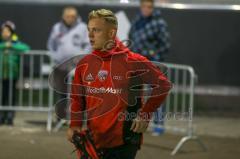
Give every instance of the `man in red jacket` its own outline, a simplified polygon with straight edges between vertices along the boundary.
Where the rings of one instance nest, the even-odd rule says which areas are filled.
[[[94,51],[80,60],[77,66],[72,86],[71,100],[71,114],[70,127],[66,135],[71,143],[74,132],[82,132],[83,123],[83,117],[87,118],[87,127],[92,134],[92,138],[95,145],[98,150],[102,150],[105,159],[134,159],[139,148],[142,142],[142,134],[146,131],[152,113],[159,107],[166,97],[171,88],[171,84],[160,70],[144,57],[138,54],[132,52],[116,38],[117,28],[117,19],[113,13],[109,10],[101,9],[90,12],[88,26],[89,36],[90,42]],[[144,94],[149,90],[142,89],[143,84],[150,84],[152,87],[151,92],[151,96],[144,104],[143,99]]]

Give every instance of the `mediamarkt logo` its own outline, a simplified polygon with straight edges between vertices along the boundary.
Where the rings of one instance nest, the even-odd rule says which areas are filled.
[[[111,87],[105,88],[104,87],[98,88],[89,88],[89,86],[87,89],[87,93],[95,94],[100,93],[105,93],[120,94],[122,91],[122,89],[115,89]]]

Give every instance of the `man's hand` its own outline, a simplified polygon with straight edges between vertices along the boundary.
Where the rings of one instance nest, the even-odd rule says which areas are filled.
[[[73,135],[76,130],[76,132],[80,132],[83,130],[79,127],[71,127],[73,128],[68,128],[67,133],[67,138],[70,142],[74,142],[72,140]]]
[[[139,133],[144,133],[147,129],[149,122],[140,118],[141,117],[138,117],[134,119],[132,125],[130,129],[134,132]]]

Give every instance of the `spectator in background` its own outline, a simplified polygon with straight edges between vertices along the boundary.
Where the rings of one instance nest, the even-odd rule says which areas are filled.
[[[19,54],[23,53],[29,50],[29,46],[19,41],[17,36],[15,32],[15,25],[14,23],[10,21],[6,21],[1,27],[0,51],[0,85],[1,91],[0,95],[2,96],[0,105],[7,106],[14,106],[15,104],[16,88],[16,83],[19,76],[19,70],[20,58]],[[5,124],[9,125],[13,125],[14,113],[14,111],[0,111],[0,125]]]
[[[85,23],[81,21],[81,19],[78,14],[77,9],[73,7],[67,7],[63,9],[62,20],[54,25],[51,32],[50,36],[48,40],[47,46],[50,51],[55,62],[58,64],[76,55],[80,54],[89,53],[91,50],[88,35],[87,27]]]
[[[140,10],[141,10],[140,14],[136,17],[131,26],[131,28],[129,34],[129,38],[133,43],[132,50],[136,52],[140,52],[143,56],[147,57],[149,60],[154,61],[164,61],[165,57],[169,50],[170,45],[169,40],[169,34],[167,28],[167,24],[166,22],[161,15],[161,11],[154,9],[154,0],[141,0],[140,3]]]
[[[132,42],[133,46],[132,45],[132,50],[140,53],[151,61],[156,61],[160,62],[164,61],[167,53],[168,53],[170,45],[169,38],[169,34],[167,28],[167,24],[166,22],[161,15],[161,11],[154,9],[154,0],[140,0],[140,10],[141,10],[140,14],[136,17],[131,26],[129,34],[129,38]],[[163,118],[161,118],[163,115],[164,108],[162,105],[159,109],[159,111],[155,112],[154,121],[155,124],[158,125],[160,124],[163,125]],[[154,127],[153,130],[153,135],[158,135],[163,132],[163,128]]]
[[[91,47],[88,35],[87,25],[83,22],[79,16],[76,8],[72,7],[66,7],[63,11],[62,16],[62,20],[54,25],[51,32],[50,36],[48,40],[47,46],[51,53],[52,57],[57,65],[72,57],[76,55],[83,54],[85,54],[91,52]],[[65,76],[65,75],[69,73],[66,69],[60,68],[62,69],[56,68],[56,76],[57,81],[55,81],[57,86],[59,86],[60,90],[67,90],[66,85],[62,85],[62,81],[64,80]],[[62,94],[59,94],[58,98],[65,98],[66,96],[62,91]]]

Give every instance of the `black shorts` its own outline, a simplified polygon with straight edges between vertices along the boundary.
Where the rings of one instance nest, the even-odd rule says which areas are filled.
[[[123,145],[112,148],[109,148],[102,150],[103,152],[104,159],[135,159],[137,152],[139,149],[139,145],[134,145],[128,144],[130,145]]]

